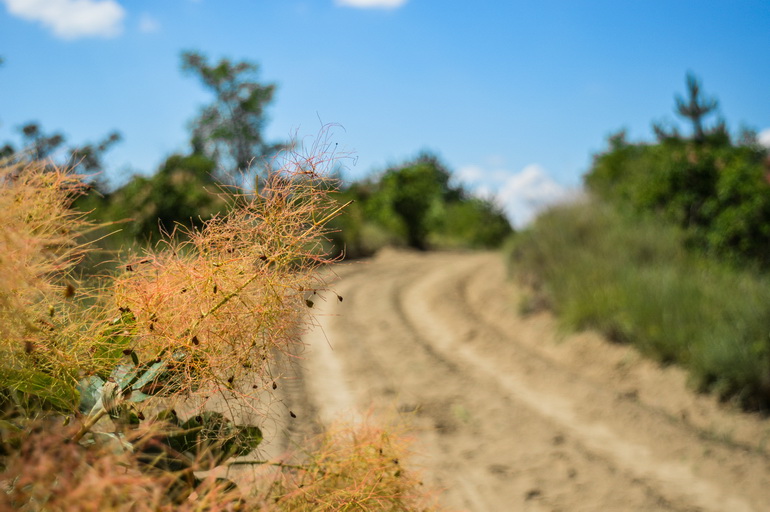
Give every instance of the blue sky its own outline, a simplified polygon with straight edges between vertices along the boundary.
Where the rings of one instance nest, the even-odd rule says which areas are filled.
[[[496,195],[517,225],[528,221],[534,209],[578,187],[594,153],[604,147],[607,134],[626,127],[632,140],[650,138],[652,121],[674,121],[674,94],[684,92],[685,73],[691,71],[701,78],[706,92],[715,95],[732,131],[744,125],[762,132],[770,127],[770,2],[755,0],[696,1],[680,0],[614,1],[259,0],[0,0],[0,55],[6,61],[0,69],[0,141],[17,139],[20,124],[38,120],[47,131],[63,131],[71,143],[94,141],[116,128],[125,139],[109,153],[109,179],[118,184],[134,173],[151,173],[168,154],[187,150],[187,123],[210,97],[194,78],[180,73],[180,51],[198,49],[214,60],[221,57],[258,62],[262,81],[276,83],[278,90],[269,112],[268,140],[285,140],[295,132],[301,137],[315,135],[323,122],[340,124],[332,139],[357,157],[348,162],[347,177],[357,179],[413,157],[423,150],[434,151],[463,182],[480,193]]]

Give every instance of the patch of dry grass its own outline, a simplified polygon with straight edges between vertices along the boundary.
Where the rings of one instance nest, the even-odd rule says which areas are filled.
[[[339,424],[320,436],[317,442],[317,448],[309,453],[309,460],[304,469],[282,473],[283,479],[273,492],[275,506],[281,511],[337,511],[356,510],[389,511],[419,511],[438,510],[433,498],[420,480],[417,473],[404,465],[410,453],[410,439],[396,429],[388,430],[365,423],[360,425]]]

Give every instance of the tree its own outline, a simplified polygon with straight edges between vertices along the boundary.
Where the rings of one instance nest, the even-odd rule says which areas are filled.
[[[81,172],[90,173],[100,172],[103,168],[103,155],[108,150],[122,138],[119,132],[113,131],[98,143],[94,144],[88,143],[81,146],[70,149],[70,154],[72,162],[78,166]]]
[[[38,122],[29,122],[19,128],[22,136],[21,141],[21,149],[17,150],[12,143],[5,143],[0,149],[0,158],[12,158],[15,154],[20,154],[19,158],[31,161],[38,161],[51,160],[53,165],[65,166],[70,165],[76,165],[80,173],[85,174],[96,175],[104,170],[103,158],[105,153],[122,138],[119,132],[113,131],[97,143],[87,143],[66,148],[69,161],[57,162],[53,161],[58,152],[63,149],[67,138],[60,132],[46,133]]]
[[[61,147],[65,140],[64,136],[60,133],[45,134],[39,124],[35,122],[30,122],[20,128],[22,135],[22,141],[25,152],[28,152],[29,158],[33,161],[40,161],[51,157],[54,152]]]
[[[676,112],[681,116],[690,120],[693,125],[693,132],[694,140],[699,143],[705,141],[705,133],[703,123],[703,118],[717,110],[718,102],[714,97],[704,97],[701,92],[700,84],[696,76],[689,72],[686,77],[688,98],[686,101],[681,96],[677,95],[675,99],[676,103]],[[721,121],[716,131],[724,128],[724,124]]]
[[[223,58],[216,64],[210,64],[205,56],[199,52],[187,51],[182,53],[182,70],[198,77],[215,96],[213,103],[203,108],[200,114],[193,122],[192,145],[216,162],[225,175],[248,169],[253,160],[266,158],[280,150],[285,144],[267,144],[262,133],[266,120],[265,107],[272,101],[275,88],[275,84],[263,84],[257,81],[258,65],[247,61],[232,63],[229,59]]]
[[[421,250],[428,249],[427,236],[434,224],[445,201],[459,200],[461,192],[449,185],[451,174],[433,155],[424,154],[401,166],[389,169],[382,176],[370,205],[372,212],[379,216],[382,224],[396,231],[402,232],[409,246]]]
[[[212,176],[215,166],[214,162],[203,155],[194,153],[189,155],[176,154],[169,156],[152,176],[135,176],[125,184],[107,196],[102,208],[98,209],[91,203],[83,203],[82,209],[98,210],[101,216],[100,221],[107,222],[130,218],[132,222],[123,228],[123,235],[117,242],[124,243],[134,240],[142,242],[156,241],[160,239],[162,231],[170,232],[178,225],[199,226],[214,214],[226,208],[225,202],[217,193],[218,189]]]

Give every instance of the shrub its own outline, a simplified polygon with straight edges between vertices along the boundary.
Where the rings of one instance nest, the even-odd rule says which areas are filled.
[[[339,424],[320,437],[317,449],[310,455],[311,461],[307,468],[288,474],[277,485],[279,498],[275,501],[279,509],[292,512],[328,510],[428,511],[436,509],[429,495],[422,489],[423,485],[414,474],[403,467],[403,461],[409,452],[408,443],[402,435],[395,435],[380,428],[365,424],[354,428]]]
[[[550,303],[567,327],[578,329],[596,329],[616,341],[633,343],[643,352],[663,362],[678,362],[690,370],[695,385],[701,389],[716,391],[723,399],[731,398],[752,409],[770,407],[770,341],[767,334],[770,321],[770,282],[766,276],[745,269],[739,270],[688,252],[683,246],[684,232],[652,216],[632,217],[611,206],[594,201],[551,209],[537,220],[532,228],[518,235],[510,253],[511,271],[526,283],[536,296],[531,303]]]
[[[340,194],[340,202],[354,201],[348,214],[333,224],[340,231],[331,238],[336,249],[352,257],[366,256],[385,246],[406,246],[421,250],[432,249],[484,249],[500,247],[513,230],[503,211],[491,201],[473,196],[461,187],[452,185],[451,173],[434,155],[424,154],[415,159],[388,169],[378,177],[351,185]]]
[[[657,143],[627,143],[622,133],[610,138],[610,146],[607,151],[596,156],[593,165],[585,177],[586,186],[605,201],[640,214],[657,213],[664,219],[685,229],[688,245],[712,256],[742,265],[748,263],[766,268],[770,263],[770,185],[768,181],[767,150],[755,144],[732,145],[729,140],[705,141],[698,142],[677,137],[669,137]]]
[[[118,272],[79,280],[75,268],[87,250],[77,239],[88,227],[82,215],[67,208],[80,189],[79,177],[67,171],[36,164],[5,165],[0,168],[0,203],[8,217],[0,234],[0,352],[0,467],[7,500],[19,509],[44,510],[90,508],[85,490],[96,479],[116,486],[93,501],[109,508],[137,510],[188,506],[188,496],[202,497],[192,509],[219,510],[236,502],[232,482],[202,478],[201,473],[255,452],[263,437],[258,425],[238,423],[248,417],[267,414],[261,406],[277,384],[273,366],[280,352],[295,353],[309,319],[310,297],[325,284],[317,269],[336,261],[323,250],[329,222],[343,210],[329,195],[334,187],[324,173],[327,163],[322,156],[289,155],[285,163],[260,182],[259,191],[244,190],[230,196],[230,208],[202,224],[166,235],[158,245],[119,262]],[[332,459],[320,455],[301,468],[309,478],[327,478],[327,470],[315,470]],[[28,475],[41,479],[34,486]],[[292,472],[296,467],[277,465]]]

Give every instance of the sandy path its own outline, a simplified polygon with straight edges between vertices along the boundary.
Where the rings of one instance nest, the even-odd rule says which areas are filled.
[[[310,334],[302,372],[307,403],[294,405],[326,425],[337,418],[360,419],[370,408],[385,417],[397,412],[417,429],[419,461],[428,481],[445,489],[441,501],[451,509],[482,511],[535,510],[552,511],[607,510],[770,511],[770,455],[764,446],[770,437],[770,421],[732,411],[687,390],[684,374],[675,369],[662,369],[638,356],[632,349],[607,343],[593,335],[559,336],[552,318],[546,314],[523,317],[517,313],[517,291],[506,279],[502,259],[496,254],[422,254],[388,251],[370,261],[341,266],[334,288],[345,300],[318,301],[325,314]]]

